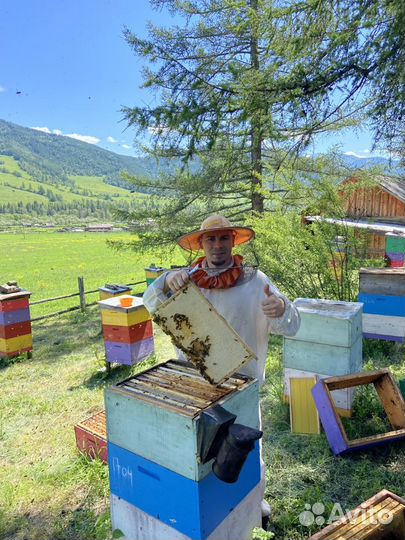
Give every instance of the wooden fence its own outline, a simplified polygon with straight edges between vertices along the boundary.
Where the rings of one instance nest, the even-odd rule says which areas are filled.
[[[85,295],[95,293],[99,291],[99,288],[92,290],[86,291],[84,287],[84,277],[78,277],[78,292],[73,293],[56,297],[30,302],[30,306],[42,304],[65,299],[75,297],[79,297],[79,305],[38,317],[31,319],[31,322],[39,321],[45,319],[58,315],[66,313],[80,309],[80,310],[84,311],[86,307],[92,306],[97,304],[97,301],[86,303],[86,299]],[[124,284],[130,286],[134,286],[144,284],[146,284],[146,280],[136,282]]]

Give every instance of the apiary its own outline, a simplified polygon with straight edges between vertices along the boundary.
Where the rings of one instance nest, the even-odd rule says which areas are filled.
[[[100,300],[102,300],[126,294],[131,294],[132,289],[128,286],[124,285],[112,284],[105,284],[104,287],[99,288],[99,296]]]
[[[260,525],[260,502],[262,495],[260,484],[260,453],[258,439],[254,441],[238,477],[231,483],[222,480],[214,471],[218,455],[212,450],[224,434],[233,421],[255,433],[259,427],[259,381],[236,373],[218,386],[211,385],[191,363],[170,360],[108,388],[105,393],[111,497],[112,528],[121,530],[128,539],[210,540],[235,537],[242,540],[250,538],[253,527]],[[223,415],[213,431],[211,412],[215,410]]]
[[[362,304],[357,302],[351,302],[300,298],[295,301],[301,320],[301,325],[295,336],[284,338],[283,356],[284,360],[284,394],[287,402],[290,395],[290,379],[308,377],[322,379],[334,375],[344,375],[359,372],[362,368]],[[354,388],[338,390],[332,394],[340,414],[347,416],[351,414],[352,403],[354,396]]]
[[[106,420],[105,411],[102,410],[80,422],[73,428],[75,429],[76,445],[80,452],[84,453],[93,459],[97,457],[106,463],[108,459],[106,428]]]
[[[0,294],[0,357],[12,357],[17,356],[23,353],[30,353],[32,350],[32,334],[29,304],[29,298],[31,293],[25,290],[20,290],[16,292]]]
[[[154,341],[151,317],[144,305],[142,299],[128,295],[121,295],[98,302],[101,312],[101,316],[106,356],[106,362],[132,365],[150,356],[154,351]]]

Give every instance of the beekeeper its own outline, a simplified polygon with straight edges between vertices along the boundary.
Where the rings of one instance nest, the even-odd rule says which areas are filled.
[[[219,215],[211,215],[203,221],[200,229],[181,236],[177,241],[183,249],[194,252],[204,251],[204,255],[197,260],[190,269],[174,270],[163,274],[150,285],[143,296],[144,304],[152,314],[161,303],[165,302],[170,294],[176,292],[191,280],[196,284],[207,299],[234,329],[257,356],[257,360],[253,360],[238,371],[244,374],[258,379],[261,385],[265,380],[265,366],[268,348],[268,337],[270,333],[287,336],[292,336],[297,332],[300,324],[299,314],[294,304],[282,294],[264,273],[259,270],[247,272],[243,267],[243,257],[233,253],[233,248],[254,239],[255,233],[250,227],[233,226],[227,218]],[[270,513],[270,505],[263,499],[261,507],[264,524]],[[264,496],[265,476],[264,463],[262,461],[262,483]]]

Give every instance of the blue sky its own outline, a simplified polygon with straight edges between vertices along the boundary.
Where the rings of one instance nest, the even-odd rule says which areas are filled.
[[[0,118],[28,127],[40,128],[51,133],[71,136],[116,152],[128,155],[135,155],[134,141],[135,131],[127,128],[119,109],[124,105],[154,104],[154,94],[149,90],[141,90],[141,65],[126,43],[122,35],[123,27],[128,26],[136,35],[147,36],[146,21],[167,25],[171,22],[170,14],[154,11],[146,0],[0,0]],[[368,130],[359,133],[347,132],[331,139],[317,142],[316,151],[325,151],[329,145],[341,143],[342,151],[366,157],[370,156],[371,138]]]

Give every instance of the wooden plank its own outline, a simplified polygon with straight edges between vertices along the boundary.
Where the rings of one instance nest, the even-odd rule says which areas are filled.
[[[307,299],[299,298],[294,302],[300,314],[301,320],[300,327],[296,335],[288,339],[312,342],[345,347],[349,347],[357,341],[361,335],[362,331],[362,305],[359,303],[324,300]]]
[[[18,299],[21,298],[29,297],[32,293],[26,290],[22,289],[18,292],[5,294],[4,293],[0,293],[0,303]]]
[[[118,363],[126,365],[134,365],[154,353],[154,338],[152,337],[137,342],[128,344],[128,343],[105,341],[106,360],[111,363]]]
[[[31,321],[25,321],[25,322],[7,325],[6,326],[0,325],[0,338],[7,339],[33,333],[32,332]]]
[[[27,296],[22,298],[18,298],[14,300],[3,300],[0,304],[0,312],[6,312],[20,310],[29,308],[29,297]]]
[[[367,334],[372,334],[388,336],[405,337],[405,317],[392,316],[369,314],[363,314],[363,332]]]
[[[384,409],[393,428],[397,430],[405,428],[405,405],[404,400],[400,391],[391,374],[388,372],[379,379],[374,382],[375,388],[383,405]]]
[[[143,339],[149,338],[153,336],[153,325],[151,320],[131,326],[125,326],[103,325],[103,336],[106,341],[110,341],[126,343],[133,343]]]
[[[405,297],[359,293],[358,298],[359,302],[364,302],[363,313],[368,314],[396,316],[402,317],[405,316]]]
[[[343,375],[362,370],[362,336],[350,347],[341,347],[330,345],[300,341],[289,338],[283,338],[284,345],[283,354],[285,367],[318,373],[329,373],[332,375]]]
[[[317,381],[316,377],[310,378],[290,378],[290,420],[291,430],[293,433],[312,434],[320,434],[320,428],[319,415],[312,396],[311,391]]]
[[[332,450],[335,455],[339,455],[345,453],[348,448],[348,441],[341,422],[331,402],[331,397],[327,387],[326,387],[323,379],[316,384],[312,390],[312,392],[316,406],[318,410],[321,422]]]
[[[24,322],[30,320],[30,311],[27,307],[26,309],[21,309],[13,311],[4,312],[0,312],[0,325],[6,326],[7,325],[19,323]]]
[[[15,353],[32,347],[33,342],[32,338],[32,334],[25,334],[25,335],[12,338],[8,339],[0,338],[0,353]]]
[[[256,357],[253,352],[226,321],[193,283],[189,283],[164,303],[158,307],[154,315],[154,321],[161,326],[164,332],[171,336],[173,343],[184,352],[188,360],[195,364],[205,378],[213,384],[218,384],[227,378],[244,365]]]
[[[124,534],[123,540],[194,540],[175,529],[116,496],[111,494],[111,517],[113,530],[121,530]],[[251,540],[253,528],[261,526],[261,518],[260,505],[262,498],[262,490],[261,486],[256,486],[224,519],[212,533],[205,540],[221,540],[228,539]]]
[[[324,381],[330,391],[343,388],[348,388],[356,386],[368,384],[372,384],[386,374],[389,373],[388,369],[383,369],[374,371],[357,373],[336,377],[329,377]]]
[[[136,311],[128,313],[110,310],[105,310],[101,311],[101,316],[102,324],[116,326],[123,326],[127,327],[151,320],[151,316],[145,307],[144,307]]]
[[[335,390],[331,392],[332,398],[340,416],[345,415],[350,415],[355,392],[355,388],[345,388],[343,389]],[[290,394],[290,378],[303,378],[307,377],[312,378],[316,377],[318,380],[330,377],[330,375],[300,370],[296,370],[291,368],[284,368],[284,394],[288,401]]]
[[[197,482],[119,447],[109,441],[108,446],[108,454],[110,477],[110,489],[112,493],[148,514],[179,531],[185,535],[197,540],[207,538],[223,521],[229,514],[255,487],[260,486],[261,473],[259,445],[257,441],[254,450],[250,452],[242,469],[238,481],[232,484],[228,484],[218,479],[212,471],[202,480]]]

